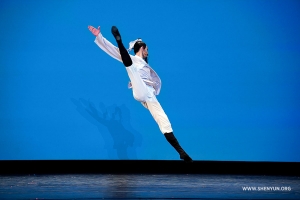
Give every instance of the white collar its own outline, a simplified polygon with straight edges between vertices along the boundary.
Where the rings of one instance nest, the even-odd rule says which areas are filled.
[[[135,55],[135,57],[139,59],[139,60],[144,62],[144,63],[148,65],[144,59],[139,56]]]

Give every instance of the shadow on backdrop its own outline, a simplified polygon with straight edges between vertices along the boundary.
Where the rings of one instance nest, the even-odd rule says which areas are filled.
[[[80,98],[79,100],[72,98],[71,101],[77,106],[76,110],[86,119],[90,122],[97,127],[104,141],[104,147],[108,152],[108,159],[114,159],[113,154],[116,152],[118,158],[123,160],[124,159],[137,159],[136,148],[141,146],[142,141],[142,137],[140,133],[133,129],[130,122],[130,111],[124,104],[120,106],[112,105],[107,107],[100,101],[98,108],[91,102]],[[103,127],[106,127],[109,134],[105,131],[103,131]]]

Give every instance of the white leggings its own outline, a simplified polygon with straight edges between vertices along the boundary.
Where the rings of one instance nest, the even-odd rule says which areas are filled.
[[[126,67],[126,69],[130,79],[132,85],[133,95],[136,100],[142,103],[143,106],[149,110],[154,119],[157,123],[160,129],[160,130],[163,134],[173,132],[170,122],[168,118],[160,104],[157,99],[154,93],[155,91],[153,87],[145,84],[145,83],[140,76],[138,70],[134,64],[129,67]]]

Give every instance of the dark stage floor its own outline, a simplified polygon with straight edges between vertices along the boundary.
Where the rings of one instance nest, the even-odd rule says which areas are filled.
[[[232,175],[187,174],[89,174],[69,174],[61,175],[4,175],[0,176],[0,198],[3,199],[300,199],[300,177],[292,176]]]

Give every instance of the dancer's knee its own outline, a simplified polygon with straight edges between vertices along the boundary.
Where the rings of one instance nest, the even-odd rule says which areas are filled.
[[[134,99],[135,99],[140,102],[145,102],[148,98],[148,97],[147,93],[135,92],[133,92],[133,95]]]

